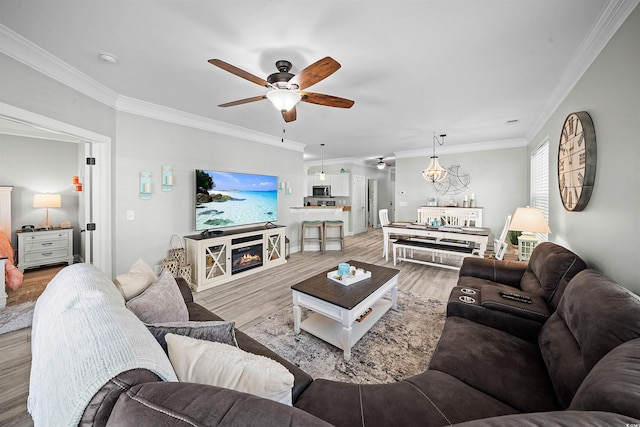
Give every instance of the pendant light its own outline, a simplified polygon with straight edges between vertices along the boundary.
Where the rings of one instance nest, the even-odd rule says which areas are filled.
[[[439,145],[443,145],[446,134],[441,134],[440,137],[442,140],[442,142],[437,138],[434,131],[433,136],[433,154],[431,157],[431,161],[429,165],[426,169],[422,171],[422,175],[425,180],[433,182],[441,182],[446,178],[448,171],[439,164],[438,159],[435,153],[435,146],[437,141]]]
[[[324,148],[325,144],[323,142],[321,145],[321,172],[319,177],[321,181],[324,181],[326,179],[326,175],[325,175],[323,166],[324,156]]]

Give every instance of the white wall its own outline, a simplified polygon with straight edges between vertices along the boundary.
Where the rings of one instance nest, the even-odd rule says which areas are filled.
[[[550,239],[570,248],[584,258],[589,266],[599,270],[628,289],[640,294],[640,275],[637,270],[640,265],[640,252],[637,247],[637,239],[640,234],[640,144],[638,129],[640,118],[640,28],[640,8],[636,8],[577,84],[529,144],[529,152],[547,134],[550,138],[550,226],[552,233]],[[589,203],[583,212],[568,212],[564,210],[559,196],[557,175],[557,156],[560,131],[567,115],[576,111],[587,111],[593,120],[597,143],[597,167],[594,189]]]
[[[301,206],[304,193],[303,182],[302,152],[244,140],[134,115],[118,112],[116,132],[114,184],[118,195],[114,206],[114,246],[116,254],[114,275],[125,271],[140,257],[151,265],[157,265],[167,254],[172,234],[182,236],[196,233],[194,224],[195,188],[195,168],[281,176],[283,180],[291,182],[292,194],[288,198],[280,191],[278,199],[278,224],[289,226],[286,233],[291,240],[292,248],[297,244],[299,229],[296,219],[289,211],[289,206]],[[141,200],[139,196],[139,171],[150,171],[152,175],[153,194],[151,200]],[[173,165],[174,183],[173,192],[162,192],[160,187],[161,165]],[[135,211],[135,220],[126,220],[126,211]]]
[[[428,197],[438,197],[438,205],[444,205],[451,197],[461,206],[465,194],[475,193],[477,207],[483,207],[483,226],[491,228],[494,234],[499,234],[508,215],[513,213],[517,207],[528,205],[528,160],[526,147],[455,154],[438,155],[440,164],[445,167],[458,165],[470,174],[470,183],[467,190],[457,195],[439,194],[432,183],[423,179],[422,172],[428,165],[430,160],[429,156],[396,159],[395,208],[395,220],[400,221],[417,221],[417,207],[426,206]]]

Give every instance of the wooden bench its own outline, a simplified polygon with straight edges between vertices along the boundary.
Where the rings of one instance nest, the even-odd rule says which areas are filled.
[[[442,259],[443,255],[453,255],[463,257],[474,256],[474,247],[470,245],[451,244],[401,239],[393,242],[393,257],[395,266],[397,261],[404,261],[445,268],[459,270],[461,267],[444,264]],[[413,258],[413,251],[423,251],[431,253],[432,258],[431,262]],[[436,263],[435,256],[440,255],[440,263]],[[410,249],[410,257],[406,256],[406,249]]]

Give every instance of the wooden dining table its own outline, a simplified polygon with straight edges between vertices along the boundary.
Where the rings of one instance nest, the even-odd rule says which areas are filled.
[[[383,233],[383,256],[388,262],[390,235],[395,235],[406,236],[406,238],[414,237],[431,239],[438,243],[444,240],[450,241],[471,242],[478,244],[478,255],[483,256],[486,250],[491,231],[489,228],[477,227],[455,227],[449,226],[435,227],[421,224],[397,222],[391,223],[382,227]]]

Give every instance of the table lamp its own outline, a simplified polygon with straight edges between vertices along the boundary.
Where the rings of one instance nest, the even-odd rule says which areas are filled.
[[[538,240],[533,233],[550,233],[551,231],[543,214],[539,208],[534,208],[526,206],[517,208],[512,218],[508,229],[512,231],[521,231],[522,233],[518,238],[518,256],[520,261],[528,261],[534,248],[538,244]]]
[[[49,208],[61,208],[61,194],[53,194],[48,193],[44,194],[34,194],[33,208],[46,208],[46,214],[44,223],[42,224],[43,228],[48,229],[51,227],[51,223],[49,219]]]

